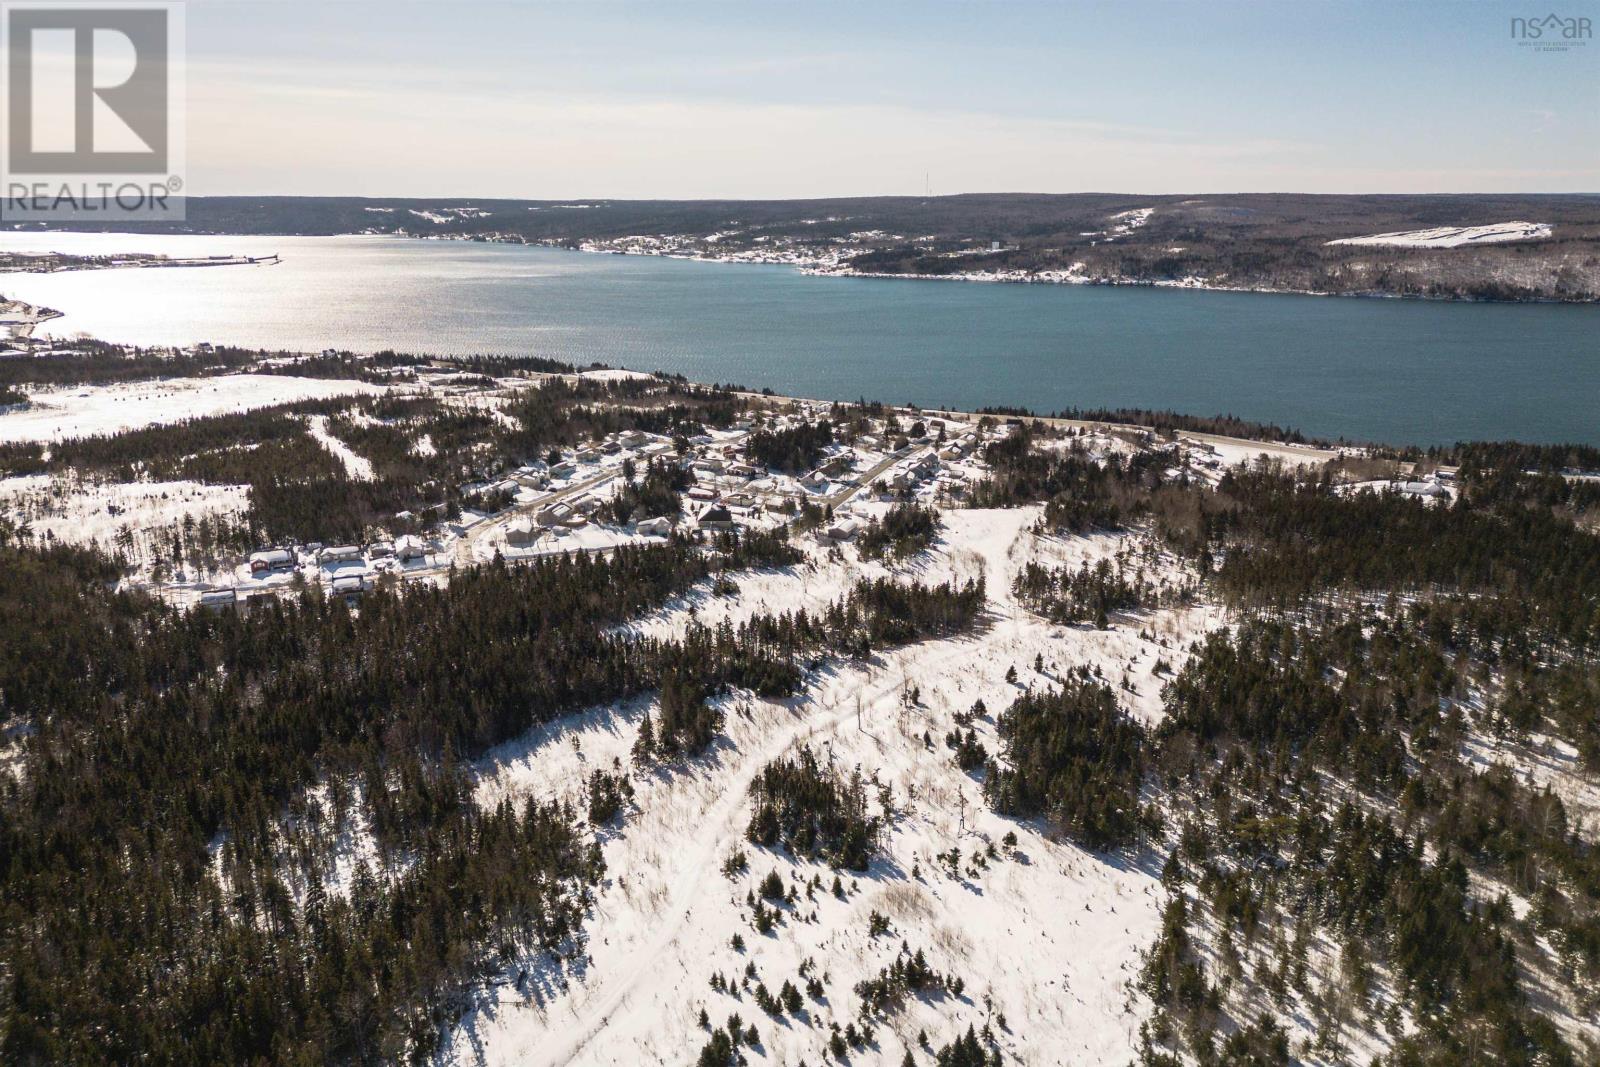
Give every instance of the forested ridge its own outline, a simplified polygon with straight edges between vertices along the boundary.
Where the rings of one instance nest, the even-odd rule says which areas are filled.
[[[0,939],[9,972],[1,1037],[8,1062],[121,1061],[151,1055],[205,1062],[269,1059],[375,1059],[425,1047],[440,1022],[441,998],[480,966],[479,955],[501,938],[535,929],[549,948],[575,935],[584,890],[598,873],[570,813],[551,810],[483,812],[470,803],[459,762],[566,709],[654,687],[664,649],[605,635],[604,627],[707,576],[706,558],[685,545],[459,572],[447,586],[376,592],[353,614],[341,599],[309,594],[245,617],[179,612],[103,587],[115,566],[83,550],[25,548],[7,543],[0,552],[9,580],[0,596],[7,640],[0,676],[4,720],[29,723],[23,773],[6,780],[0,854],[7,917]],[[328,779],[345,781],[341,817],[368,821],[389,877],[377,876],[361,907],[332,906],[319,918],[293,906],[272,826],[305,789]],[[727,543],[727,567],[791,561],[780,540]],[[392,972],[395,983],[346,998],[321,984]],[[481,908],[460,908],[456,890],[485,878]],[[314,888],[327,858],[313,855],[301,873]],[[433,927],[425,940],[407,932],[413,922]]]
[[[998,812],[1044,816],[1087,847],[1168,851],[1163,878],[1170,892],[1162,935],[1146,956],[1139,986],[1155,1005],[1141,1058],[1148,1065],[1291,1062],[1288,1015],[1311,1019],[1315,1045],[1295,1053],[1337,1059],[1350,1055],[1355,1032],[1380,1030],[1392,1045],[1383,1064],[1586,1063],[1598,1052],[1555,1024],[1539,989],[1554,982],[1570,1014],[1587,1019],[1600,1003],[1600,850],[1555,793],[1506,768],[1468,757],[1477,745],[1525,746],[1542,733],[1571,742],[1590,775],[1599,775],[1600,543],[1585,485],[1559,478],[1561,468],[1592,459],[1571,450],[1463,446],[1459,499],[1443,504],[1263,467],[1228,472],[1212,487],[1136,464],[1108,463],[1096,474],[1079,453],[1039,450],[1026,427],[1000,450],[978,501],[1046,500],[1042,530],[1072,532],[1138,523],[1198,569],[1201,594],[1230,608],[1236,625],[1210,634],[1165,686],[1160,726],[1144,728],[1117,709],[1114,690],[1075,674],[1057,691],[1026,693],[997,717],[1001,751],[988,764],[984,789]],[[1028,564],[1017,577],[1017,595],[1052,619],[1100,622],[1110,609],[1141,615],[1153,599],[1146,583],[1105,561],[1073,570]],[[958,761],[975,741],[952,736]]]
[[[314,590],[244,616],[175,611],[139,594],[108,592],[117,564],[88,550],[25,545],[5,531],[0,564],[12,578],[0,592],[0,624],[9,636],[0,655],[0,721],[27,724],[20,772],[3,780],[0,867],[4,877],[0,1041],[6,1062],[245,1061],[376,1061],[427,1055],[474,978],[522,952],[581,953],[586,903],[603,868],[580,812],[540,803],[482,809],[472,800],[466,764],[495,745],[567,711],[661,688],[662,724],[645,758],[691,756],[713,740],[718,723],[707,702],[731,686],[790,694],[816,656],[853,655],[972,625],[984,600],[981,582],[959,589],[867,581],[822,613],[760,617],[738,628],[693,628],[679,641],[631,639],[612,628],[702,579],[798,560],[782,534],[722,535],[709,554],[687,542],[456,571],[443,586],[380,587],[355,610]],[[361,865],[347,897],[324,893],[331,842],[345,825],[367,826],[376,849],[375,866]],[[590,808],[610,818],[616,803]]]
[[[383,232],[580,247],[637,247],[640,234],[670,243],[646,246],[713,256],[782,250],[810,257],[839,256],[857,270],[890,274],[945,275],[973,272],[1073,271],[1086,280],[1144,284],[1197,278],[1230,287],[1475,299],[1596,300],[1594,259],[1600,204],[1592,194],[1544,195],[1401,195],[1038,193],[988,193],[941,196],[898,196],[781,200],[640,200],[526,201],[485,198],[203,197],[188,199],[184,222],[154,224],[177,232],[315,234]],[[1403,248],[1329,244],[1339,239],[1421,229],[1505,223],[1509,218],[1551,224],[1554,232],[1544,239],[1456,248]]]
[[[497,409],[452,404],[434,395],[349,396],[300,401],[109,434],[70,438],[45,446],[34,442],[0,443],[0,475],[69,471],[127,481],[186,479],[210,485],[248,485],[251,505],[215,542],[232,550],[287,541],[351,542],[459,516],[462,507],[473,505],[462,486],[497,478],[519,466],[616,431],[632,430],[679,435],[730,424],[740,407],[732,393],[673,382],[550,378],[496,397]],[[311,435],[308,419],[327,418],[327,430],[373,467],[371,479],[351,477],[343,463]],[[394,517],[404,511],[415,517],[409,521]]]
[[[1546,1066],[1594,1062],[1593,1015],[1600,1007],[1600,846],[1558,779],[1535,777],[1529,754],[1575,752],[1571,774],[1600,781],[1600,497],[1582,477],[1600,457],[1582,448],[1474,443],[1433,457],[1461,465],[1448,495],[1426,499],[1358,480],[1351,465],[1286,469],[1267,462],[1207,473],[1171,441],[1074,433],[1026,422],[985,442],[966,506],[1021,508],[1004,560],[969,558],[949,498],[929,492],[873,511],[855,545],[802,550],[796,529],[670,536],[665,543],[451,569],[438,583],[380,577],[357,604],[299,585],[240,614],[180,610],[122,583],[123,560],[0,526],[0,1060],[7,1062],[428,1062],[483,988],[581,972],[608,878],[600,843],[626,831],[653,787],[730,759],[752,701],[792,714],[819,678],[928,638],[1000,634],[995,605],[1080,648],[1136,630],[1159,658],[1142,718],[1130,714],[1130,676],[1073,661],[1006,673],[1003,702],[956,713],[940,748],[913,672],[901,676],[899,728],[1014,831],[1029,828],[1162,879],[1161,933],[1129,973],[1146,1016],[1137,1057],[1148,1066],[1354,1059],[1377,1047],[1383,1067],[1485,1062]],[[489,359],[467,372],[462,405],[435,395],[330,398],[50,445],[0,447],[5,467],[250,486],[246,514],[187,535],[232,546],[403,529],[394,511],[469,507],[469,491],[519,465],[632,428],[676,438],[735,423],[748,399],[686,383],[583,380],[480,391],[476,377],[506,370]],[[816,919],[816,896],[851,897],[861,880],[920,880],[930,862],[889,865],[901,804],[932,802],[799,742],[778,759],[761,751],[724,875],[758,863],[821,863],[809,879],[766,874],[740,911],[759,935]],[[556,801],[482,801],[478,774],[498,747],[582,710],[643,705],[617,760],[584,767]],[[961,1003],[964,974],[905,941],[879,972],[847,985],[857,1017],[825,1038],[829,1058],[856,1063],[909,999]],[[689,603],[731,603],[770,567],[847,576],[819,601],[723,617],[690,609],[669,630],[635,626],[699,586]],[[869,427],[865,406],[782,430],[756,430],[751,458],[797,472]],[[670,460],[643,460],[607,507],[617,520],[674,512],[691,475]],[[828,995],[810,960],[768,988],[750,964],[742,983],[766,1017],[799,1021]],[[993,1025],[919,1042],[912,1063],[995,1064],[1008,1026],[1000,1012]],[[737,1017],[694,1037],[704,1064],[733,1064],[760,1036]],[[952,847],[933,862],[978,886],[983,866],[1017,860],[1015,832],[1006,850]],[[1220,619],[1190,648],[1168,645],[1157,620],[1187,610]],[[371,463],[372,480],[352,479],[312,426]],[[900,940],[891,917],[873,909],[865,937]]]

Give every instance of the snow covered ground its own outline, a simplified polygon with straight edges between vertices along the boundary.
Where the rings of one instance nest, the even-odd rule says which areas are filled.
[[[39,474],[0,479],[0,513],[19,524],[26,524],[38,539],[82,545],[96,544],[108,550],[128,549],[136,558],[139,535],[160,531],[191,516],[197,519],[204,515],[241,515],[248,506],[248,487],[207,485],[190,481],[172,481],[127,483],[83,480],[74,475]]]
[[[194,418],[233,413],[306,399],[384,392],[384,387],[358,381],[308,378],[267,374],[239,374],[197,378],[167,379],[139,383],[29,391],[30,407],[0,414],[0,442],[43,441],[119,432],[151,425],[172,423]]]
[[[622,368],[605,368],[579,372],[579,377],[599,381],[616,381],[653,378],[655,376],[647,372],[635,371]]]
[[[1142,950],[1158,932],[1162,892],[1155,869],[1065,844],[1041,824],[1012,822],[987,811],[977,777],[962,773],[941,741],[958,713],[982,698],[991,716],[975,723],[984,744],[996,748],[993,717],[1028,686],[1046,686],[1080,663],[1097,668],[1141,720],[1159,715],[1158,659],[1175,665],[1191,639],[1222,621],[1206,608],[1160,612],[1104,630],[1050,625],[1017,606],[1009,591],[1015,571],[1029,559],[1091,560],[1129,546],[1131,537],[1047,538],[1031,532],[1038,508],[949,512],[935,548],[900,565],[898,574],[924,581],[985,576],[991,617],[976,633],[918,644],[861,663],[835,662],[814,673],[801,696],[776,702],[740,693],[724,700],[725,736],[708,755],[679,768],[636,775],[637,805],[604,843],[609,876],[600,893],[585,965],[565,973],[534,959],[513,964],[456,1029],[445,1059],[453,1063],[630,1064],[689,1061],[706,1038],[696,1022],[702,1006],[719,1025],[735,1012],[761,1033],[752,1063],[824,1063],[828,1026],[857,1020],[856,982],[876,975],[906,943],[938,970],[965,978],[962,997],[912,998],[851,1062],[897,1063],[923,1030],[936,1048],[972,1025],[991,1024],[1007,1056],[1023,1063],[1122,1063],[1131,1059],[1144,1010],[1129,988]],[[745,894],[770,871],[802,884],[815,875],[831,886],[833,871],[752,846],[745,840],[750,784],[763,766],[803,745],[890,788],[897,815],[870,872],[845,878],[845,900],[818,890],[769,935],[757,935],[749,921]],[[585,775],[628,760],[647,701],[591,710],[538,730],[491,753],[479,766],[479,802],[533,795],[579,798]],[[630,628],[641,635],[679,633],[693,619],[710,625],[767,611],[823,607],[863,576],[886,573],[884,567],[817,547],[808,565],[737,576],[738,595],[720,598],[700,589]],[[768,1018],[747,993],[738,999],[709,987],[713,971],[738,980],[750,965],[773,992],[810,959],[828,994],[799,1017]],[[731,877],[720,873],[724,861],[742,850],[749,869]],[[870,936],[869,917],[875,910],[890,920],[889,934]],[[963,856],[955,874],[936,857],[954,848]],[[1014,852],[1001,842],[1008,830],[1018,835]]]
[[[1288,443],[1246,441],[1213,435],[1180,433],[1178,437],[1191,442],[1198,442],[1201,448],[1216,456],[1220,462],[1228,466],[1250,465],[1261,460],[1273,460],[1290,467],[1315,467],[1337,457],[1338,452]]]
[[[1382,246],[1424,248],[1446,248],[1548,238],[1553,230],[1549,224],[1514,221],[1498,224],[1458,227],[1441,227],[1411,231],[1394,232],[1328,241],[1328,245]]]
[[[370,481],[375,476],[371,462],[354,451],[343,441],[328,431],[328,418],[324,416],[313,416],[308,419],[308,432],[319,444],[342,463],[349,478],[353,480]]]

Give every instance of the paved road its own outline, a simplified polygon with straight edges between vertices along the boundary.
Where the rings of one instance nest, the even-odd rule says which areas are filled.
[[[476,561],[472,551],[490,534],[503,528],[517,518],[531,514],[551,504],[558,503],[602,485],[619,476],[621,472],[615,468],[608,468],[593,476],[530,502],[516,505],[506,510],[484,518],[467,530],[455,545],[453,555],[462,565]]]
[[[856,493],[872,484],[876,478],[899,462],[912,458],[920,452],[928,450],[931,446],[907,446],[906,448],[893,453],[877,464],[869,471],[856,480],[856,484],[847,487],[825,498],[826,506],[836,507],[846,502]]]

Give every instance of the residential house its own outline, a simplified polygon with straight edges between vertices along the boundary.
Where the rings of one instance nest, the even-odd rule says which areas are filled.
[[[288,549],[263,550],[252,554],[249,558],[250,567],[252,575],[263,575],[274,571],[292,568],[295,562],[294,554]]]

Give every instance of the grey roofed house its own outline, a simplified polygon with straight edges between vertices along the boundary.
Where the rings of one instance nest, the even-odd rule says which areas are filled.
[[[828,526],[824,532],[827,537],[832,540],[848,540],[854,537],[859,529],[858,525],[854,520],[847,518],[840,518]]]
[[[340,595],[348,597],[358,596],[367,590],[364,579],[358,575],[348,575],[335,578],[331,584],[331,590],[334,595]]]
[[[231,588],[205,591],[201,594],[199,604],[206,609],[219,612],[233,609],[236,604],[235,590]]]
[[[535,521],[542,526],[549,526],[559,524],[573,511],[567,504],[558,502],[541,507],[535,514]]]
[[[703,529],[724,530],[735,528],[735,523],[732,515],[728,508],[719,504],[715,504],[703,510],[698,519],[698,526]]]
[[[513,547],[526,547],[532,544],[538,539],[540,532],[537,526],[533,523],[525,521],[518,521],[508,526],[506,533],[506,542]]]
[[[318,554],[318,562],[323,564],[332,563],[357,561],[363,558],[360,546],[350,545],[324,547]]]

